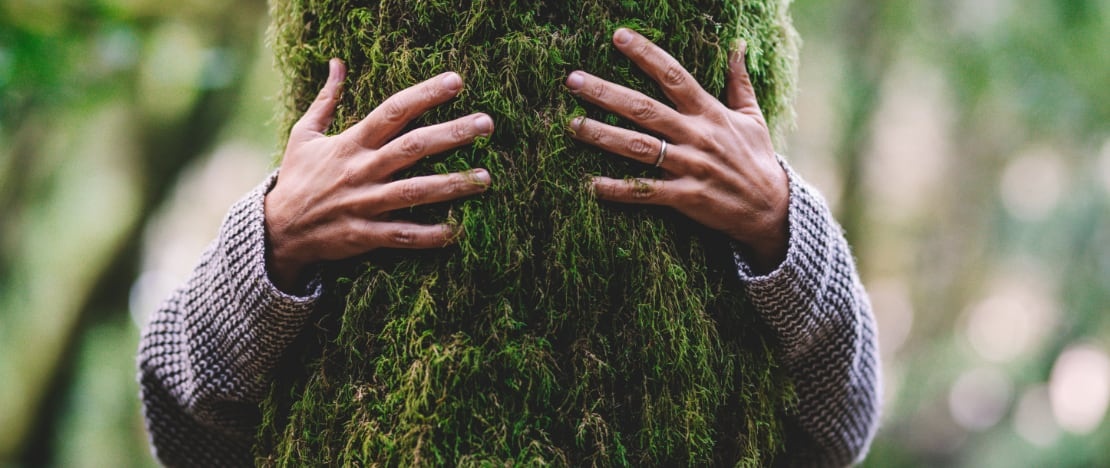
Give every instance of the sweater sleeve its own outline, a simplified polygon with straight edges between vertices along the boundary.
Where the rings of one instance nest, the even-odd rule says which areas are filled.
[[[880,372],[876,326],[867,295],[859,279],[852,254],[839,225],[833,218],[823,198],[780,159],[790,178],[788,253],[785,260],[777,269],[765,275],[757,276],[739,253],[737,259],[741,278],[745,283],[753,306],[775,333],[781,347],[783,363],[794,383],[797,397],[796,412],[788,423],[785,466],[842,466],[860,462],[868,450],[879,421]]]
[[[154,453],[162,463],[172,466],[251,466],[251,445],[260,416],[258,406],[269,386],[267,378],[285,350],[302,328],[323,290],[318,280],[311,281],[304,297],[284,293],[271,282],[266,271],[263,199],[276,180],[276,173],[231,207],[220,229],[217,239],[208,247],[186,284],[176,291],[152,316],[143,331],[138,356],[140,392],[147,429]]]

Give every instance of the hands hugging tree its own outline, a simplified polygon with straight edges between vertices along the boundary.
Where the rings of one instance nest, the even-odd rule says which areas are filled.
[[[353,272],[345,306],[330,313],[340,331],[317,336],[325,360],[306,366],[295,401],[273,400],[274,422],[289,418],[290,425],[267,427],[263,452],[323,454],[356,442],[365,458],[408,465],[416,456],[461,459],[608,463],[624,458],[683,464],[768,457],[779,449],[785,382],[767,370],[773,361],[757,314],[744,309],[743,288],[736,279],[734,244],[755,271],[771,272],[787,255],[789,185],[745,62],[747,49],[739,34],[748,28],[763,57],[760,82],[777,120],[785,117],[790,83],[791,32],[776,1],[757,14],[743,15],[730,3],[669,2],[669,9],[582,2],[445,11],[423,2],[402,15],[387,5],[336,11],[314,6],[321,25],[308,21],[299,1],[277,3],[276,50],[293,78],[290,93],[310,109],[294,124],[276,185],[265,199],[272,275],[279,284],[304,284],[321,262],[366,253],[364,270]],[[323,89],[303,71],[305,50],[351,59],[352,76],[334,59]],[[374,27],[372,43],[342,34],[360,14]],[[612,26],[614,18],[638,18],[663,30],[646,28],[662,45],[628,27]],[[342,431],[325,431],[331,412],[352,416]],[[374,395],[368,409],[344,394]],[[319,440],[303,441],[283,434],[323,433]],[[417,256],[396,249],[429,249]]]
[[[139,362],[148,427],[160,459],[171,465],[535,465],[574,466],[845,465],[865,453],[877,420],[877,358],[871,313],[846,243],[823,201],[774,152],[772,134],[789,120],[795,47],[784,0],[485,2],[274,0],[273,45],[286,82],[288,140],[280,170],[235,206],[189,281],[156,312],[144,333]],[[316,65],[333,56],[329,64],[326,81]]]
[[[430,226],[388,220],[389,212],[414,206],[442,202],[483,192],[490,184],[490,175],[484,168],[447,175],[431,175],[395,181],[393,175],[422,159],[472,142],[475,137],[490,135],[494,123],[487,114],[478,113],[445,123],[419,128],[397,136],[415,118],[458,95],[464,82],[455,72],[447,72],[391,96],[359,123],[331,138],[322,133],[331,125],[346,70],[339,58],[330,60],[328,82],[291,133],[278,182],[266,199],[266,221],[272,256],[271,271],[280,285],[293,288],[306,266],[328,260],[341,260],[378,248],[431,248],[447,246],[458,232],[446,224]],[[787,176],[778,162],[744,62],[744,46],[730,54],[726,106],[705,91],[674,58],[639,34],[624,28],[616,30],[612,41],[657,83],[678,109],[671,108],[638,92],[577,70],[566,79],[566,86],[577,95],[664,137],[657,138],[583,117],[571,121],[572,135],[577,139],[616,154],[664,169],[665,180],[593,178],[593,189],[600,198],[620,202],[665,205],[748,246],[759,269],[769,272],[786,254]]]

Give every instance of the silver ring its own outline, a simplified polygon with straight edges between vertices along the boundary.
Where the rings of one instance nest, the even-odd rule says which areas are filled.
[[[667,147],[668,145],[665,139],[660,138],[661,147],[657,161],[655,163],[655,168],[659,168],[663,162],[666,156],[667,152]]]

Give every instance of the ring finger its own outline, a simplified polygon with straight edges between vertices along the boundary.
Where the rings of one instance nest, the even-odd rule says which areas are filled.
[[[683,167],[687,159],[683,149],[675,144],[667,144],[664,149],[664,140],[656,137],[610,125],[584,117],[580,117],[573,120],[571,124],[573,138],[598,147],[607,151],[650,165],[659,167],[668,172],[674,173],[679,168]]]

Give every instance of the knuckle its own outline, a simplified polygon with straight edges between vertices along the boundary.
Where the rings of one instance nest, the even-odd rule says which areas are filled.
[[[471,131],[472,125],[469,125],[468,122],[457,122],[450,125],[450,133],[454,141],[464,141],[471,138]]]
[[[415,233],[407,229],[395,229],[390,234],[390,239],[393,244],[401,246],[410,246],[416,244],[417,237]]]
[[[600,143],[605,139],[605,129],[600,125],[592,125],[585,129],[584,133],[589,140]]]
[[[598,143],[601,143],[605,138],[605,129],[602,128],[602,125],[587,125],[583,121],[582,128],[577,131],[585,136],[586,140]]]
[[[425,147],[425,143],[423,139],[415,137],[411,135],[407,135],[401,139],[399,146],[399,150],[402,156],[407,157],[415,157],[423,154]]]
[[[686,73],[678,64],[672,63],[666,67],[663,75],[663,79],[666,84],[670,86],[680,86],[686,83]]]
[[[406,121],[406,108],[401,99],[395,97],[387,100],[383,105],[383,117],[387,122],[396,123]]]
[[[389,230],[386,235],[385,243],[400,248],[428,248],[437,244],[436,236],[426,230],[405,226],[401,227],[395,227]]]
[[[604,100],[608,93],[608,87],[603,83],[597,83],[594,85],[589,87],[590,93],[595,99],[600,100]]]
[[[722,147],[710,131],[699,129],[692,132],[691,136],[691,142],[697,147],[714,153]]]
[[[349,250],[355,251],[362,250],[368,247],[373,248],[374,244],[372,235],[374,231],[370,229],[364,221],[353,218],[347,222],[346,227],[342,232],[342,236],[337,239]]]
[[[720,142],[717,138],[707,137],[702,143],[707,152],[713,155],[724,156],[728,154],[729,152],[726,146]]]
[[[631,155],[646,158],[651,158],[655,144],[647,138],[642,136],[637,136],[628,141],[628,150]]]
[[[418,204],[425,199],[427,191],[424,186],[414,181],[409,180],[401,183],[400,189],[398,195],[399,199],[403,204],[411,206]]]
[[[642,121],[653,120],[658,114],[652,102],[644,98],[636,98],[631,103],[631,112],[633,117]]]
[[[348,187],[353,187],[359,185],[358,171],[351,167],[348,167],[343,169],[340,175],[340,182],[343,186]]]
[[[658,196],[659,190],[653,184],[637,180],[629,181],[628,194],[632,199],[640,201],[645,201],[653,199]]]
[[[452,176],[448,189],[453,194],[464,194],[477,191],[481,189],[481,185],[477,181],[472,175],[463,173],[457,173]]]

